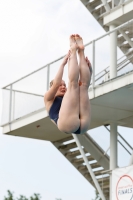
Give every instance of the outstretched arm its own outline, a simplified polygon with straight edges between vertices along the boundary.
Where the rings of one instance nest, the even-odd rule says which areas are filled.
[[[68,53],[64,58],[61,65],[60,66],[58,71],[53,81],[53,84],[49,90],[45,93],[44,97],[44,101],[50,101],[54,98],[57,91],[61,83],[63,75],[64,70],[64,66],[65,66],[68,60],[70,53],[69,51]]]
[[[53,81],[53,86],[59,87],[62,80],[63,75],[64,67],[67,63],[70,53],[69,51],[68,53],[64,58],[60,67],[59,68],[59,69]]]

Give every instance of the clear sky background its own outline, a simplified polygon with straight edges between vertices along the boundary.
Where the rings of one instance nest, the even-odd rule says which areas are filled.
[[[51,61],[67,53],[69,46],[68,38],[71,33],[79,33],[84,39],[84,44],[104,33],[104,31],[79,0],[69,0],[65,1],[59,0],[54,1],[52,0],[5,0],[0,2],[0,87],[6,85],[39,68]],[[0,198],[2,200],[8,189],[14,192],[16,197],[22,194],[28,197],[34,193],[40,193],[43,200],[53,200],[56,198],[62,198],[62,200],[91,200],[94,196],[94,189],[82,176],[56,149],[50,142],[16,137],[4,135],[2,133],[2,128],[0,128]],[[89,132],[94,139],[106,150],[109,145],[109,133],[102,127]],[[132,130],[119,127],[120,131],[131,144],[133,140],[132,135]],[[124,157],[124,162],[120,156],[119,162],[122,167],[128,164],[129,157],[119,146],[119,149]],[[104,57],[98,59],[100,71],[103,67],[103,60],[105,61]],[[2,89],[0,92],[0,114],[2,110]]]

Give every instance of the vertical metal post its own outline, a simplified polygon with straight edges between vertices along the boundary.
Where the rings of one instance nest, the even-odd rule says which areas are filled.
[[[112,10],[114,7],[114,0],[112,0]]]
[[[50,65],[48,65],[47,68],[47,91],[49,89],[49,85],[50,73]]]
[[[11,121],[12,107],[12,83],[10,86],[10,92],[9,105],[9,129],[11,132]]]
[[[13,106],[12,106],[13,108],[13,112],[11,113],[13,113],[12,117],[13,121],[15,117],[15,91],[13,91]]]
[[[133,151],[132,154],[130,158],[129,164],[130,165],[128,166],[133,165]]]
[[[94,93],[95,83],[95,40],[93,40],[92,43],[92,65],[93,69],[92,78],[92,87]],[[94,96],[95,96],[95,95],[94,94]]]
[[[115,123],[111,123],[110,126],[110,170],[112,170],[116,168],[117,168],[117,124]],[[112,200],[112,173],[110,176],[110,200]]]
[[[99,193],[101,198],[103,199],[101,200],[106,200],[102,191],[96,178],[89,163],[87,158],[82,148],[79,140],[77,136],[78,135],[72,134],[75,140],[81,154],[83,158],[87,168],[90,174],[97,189]]]
[[[111,79],[116,77],[117,75],[117,33],[115,30],[114,32],[110,34],[110,77]],[[110,25],[110,31],[112,31],[115,27],[114,25]]]

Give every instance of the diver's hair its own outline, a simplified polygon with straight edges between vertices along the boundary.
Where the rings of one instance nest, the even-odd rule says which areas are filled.
[[[54,80],[54,78],[51,82],[50,80],[50,87],[52,87]]]
[[[52,87],[53,83],[54,80],[53,79],[50,83],[50,87]]]

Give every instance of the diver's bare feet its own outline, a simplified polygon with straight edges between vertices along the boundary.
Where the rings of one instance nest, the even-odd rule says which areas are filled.
[[[71,35],[69,39],[70,41],[70,48],[71,52],[76,52],[76,51],[78,48],[78,46],[75,39],[75,35]]]
[[[75,36],[75,40],[78,46],[78,51],[81,52],[79,51],[84,50],[83,40],[81,36],[80,38],[80,35],[76,34]]]

